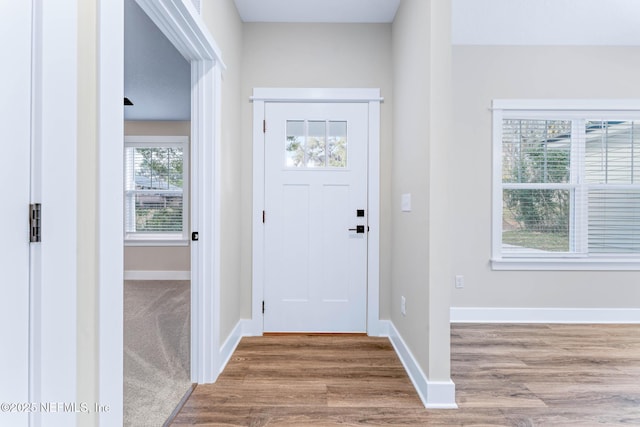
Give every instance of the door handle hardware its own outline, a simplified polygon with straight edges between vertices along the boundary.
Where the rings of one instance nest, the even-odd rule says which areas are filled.
[[[357,234],[365,233],[365,226],[363,225],[357,225],[356,228],[350,228],[349,231],[356,231]]]

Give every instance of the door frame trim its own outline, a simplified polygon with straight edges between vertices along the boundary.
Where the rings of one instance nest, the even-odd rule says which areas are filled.
[[[191,173],[191,228],[200,233],[200,241],[191,245],[192,315],[191,372],[192,382],[209,383],[216,381],[222,366],[220,336],[220,171],[219,156],[221,141],[221,74],[225,67],[221,57],[221,52],[200,15],[189,0],[135,0],[191,65],[191,165],[197,165],[197,173]],[[123,139],[123,117],[124,1],[98,1],[98,127],[99,204],[98,315],[99,328],[98,347],[98,396],[100,403],[108,403],[111,409],[98,415],[100,425],[118,425],[122,423],[123,409],[123,286],[113,285],[123,282],[123,195],[122,190],[123,144],[113,143]]]
[[[368,218],[369,222],[367,276],[367,334],[371,336],[384,335],[386,331],[379,317],[379,299],[380,207],[380,103],[384,100],[380,96],[380,89],[376,88],[254,88],[251,100],[253,104],[253,199],[252,222],[252,317],[248,323],[248,334],[257,336],[262,335],[264,330],[263,323],[262,302],[264,297],[265,240],[262,214],[265,204],[265,143],[265,134],[263,130],[266,104],[271,102],[324,103],[368,103],[368,158],[367,162],[368,198]]]

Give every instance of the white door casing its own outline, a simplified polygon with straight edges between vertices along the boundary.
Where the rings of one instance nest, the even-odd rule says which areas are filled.
[[[266,125],[265,138],[265,202],[266,220],[264,225],[265,239],[264,330],[270,332],[366,332],[367,258],[367,171],[368,105],[363,103],[268,103],[265,108]]]
[[[191,64],[192,80],[192,109],[191,152],[192,164],[206,165],[206,171],[191,179],[192,200],[191,219],[192,228],[204,223],[207,228],[200,228],[201,244],[192,244],[191,293],[192,305],[191,358],[192,381],[202,383],[215,381],[219,370],[217,354],[219,348],[218,325],[219,307],[219,263],[217,259],[219,251],[219,197],[218,186],[219,168],[215,162],[220,142],[219,124],[220,116],[220,75],[224,65],[221,60],[221,53],[199,15],[189,0],[135,0],[138,4]],[[123,115],[122,108],[123,86],[124,30],[123,1],[99,2],[99,61],[100,65],[99,82],[100,100],[99,169],[104,176],[99,185],[100,209],[100,297],[99,301],[100,321],[99,356],[100,362],[99,395],[102,402],[112,402],[113,410],[100,413],[100,425],[119,425],[122,421],[122,332],[122,316],[123,312],[122,289],[111,285],[123,281],[122,244],[122,213],[123,197],[121,180],[107,179],[107,175],[122,169],[123,148],[113,140],[122,140]]]
[[[220,99],[221,74],[224,67],[219,49],[190,0],[135,0],[187,60],[191,62],[192,100],[191,157],[193,166],[197,160],[200,173],[191,180],[192,205],[191,214],[192,228],[202,224],[199,244],[192,244],[191,284],[192,288],[192,349],[191,353],[192,381],[200,383],[214,382],[220,370],[219,308],[220,282],[219,272],[220,226],[219,161],[220,139]],[[101,175],[99,182],[100,214],[99,305],[99,396],[101,401],[113,404],[110,411],[100,413],[100,425],[118,425],[122,423],[122,351],[122,319],[123,311],[122,288],[112,285],[123,281],[122,242],[123,221],[122,216],[123,203],[122,180],[109,179],[109,175],[122,170],[123,148],[112,141],[123,140],[123,98],[124,18],[123,0],[99,2],[98,25],[100,32],[98,47],[100,69],[98,83],[99,95],[99,168]]]
[[[2,153],[5,161],[1,170],[3,187],[2,219],[4,224],[0,248],[0,258],[2,265],[2,278],[0,282],[0,331],[2,338],[2,349],[0,353],[0,402],[5,404],[29,402],[29,250],[27,210],[30,201],[31,83],[32,4],[28,1],[12,2],[3,1],[0,17],[0,38],[4,46],[10,45],[10,49],[3,50],[7,66],[2,67],[0,82],[0,112],[3,122],[11,125],[3,127]],[[3,408],[0,414],[0,425],[28,426],[28,413]]]
[[[251,335],[261,335],[264,331],[262,305],[264,298],[265,269],[266,263],[265,230],[262,219],[262,213],[265,208],[265,135],[263,127],[267,105],[273,103],[291,102],[306,103],[360,103],[366,105],[368,129],[367,152],[367,205],[365,209],[369,231],[366,238],[368,258],[366,268],[367,283],[366,304],[366,332],[371,336],[385,335],[385,324],[379,320],[379,264],[380,184],[380,104],[382,100],[379,89],[348,89],[308,88],[304,89],[284,88],[256,88],[251,99],[254,105],[253,124],[254,133],[253,172],[253,223],[252,319],[245,326],[245,333]],[[353,221],[354,226],[361,223]]]

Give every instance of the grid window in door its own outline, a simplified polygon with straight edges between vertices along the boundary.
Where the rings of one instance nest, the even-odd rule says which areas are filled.
[[[288,120],[287,124],[285,148],[285,167],[290,168],[345,168],[347,164],[347,121],[295,120]]]

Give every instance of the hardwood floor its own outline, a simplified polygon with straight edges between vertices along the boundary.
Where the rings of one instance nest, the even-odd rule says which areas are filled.
[[[216,384],[198,386],[174,421],[173,426],[199,425],[216,426],[265,426],[394,425],[399,426],[448,425],[548,426],[640,425],[640,325],[458,325],[452,325],[452,379],[456,383],[458,410],[428,410],[424,408],[394,351],[387,339],[353,336],[277,336],[244,338]]]

